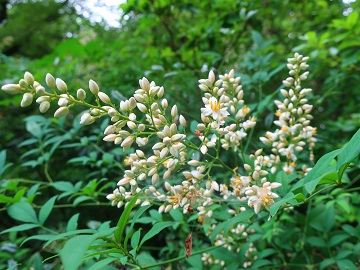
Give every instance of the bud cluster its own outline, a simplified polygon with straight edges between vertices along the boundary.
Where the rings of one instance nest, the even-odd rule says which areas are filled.
[[[282,168],[288,175],[296,169],[299,154],[307,144],[310,151],[309,160],[313,161],[313,155],[312,151],[316,141],[316,128],[310,126],[310,121],[313,117],[310,113],[313,107],[312,105],[308,104],[308,99],[306,98],[313,90],[301,87],[301,82],[308,78],[309,72],[305,71],[308,67],[307,63],[308,57],[304,57],[296,52],[293,58],[289,58],[287,66],[289,70],[289,77],[282,83],[288,88],[279,90],[284,98],[283,102],[275,99],[275,103],[278,109],[275,114],[277,117],[273,124],[280,127],[273,132],[268,131],[260,140],[265,144],[272,147],[272,154],[266,157],[266,161],[272,172],[275,172],[277,166],[273,165],[280,164],[282,160],[285,162]],[[302,169],[306,174],[310,169],[302,165]]]
[[[87,91],[81,88],[73,95],[63,80],[59,78],[55,79],[50,73],[46,75],[46,85],[52,90],[48,91],[27,71],[18,84],[3,85],[2,90],[11,94],[23,94],[21,106],[29,106],[33,101],[35,95],[39,96],[36,100],[42,113],[50,108],[51,103],[57,100],[57,109],[53,116],[58,117],[67,115],[72,105],[85,105],[90,109],[81,115],[80,124],[89,125],[102,116],[108,116],[112,122],[105,128],[103,140],[120,146],[125,151],[132,149],[132,153],[127,157],[126,162],[129,167],[117,184],[117,188],[107,196],[113,206],[121,207],[137,194],[140,194],[136,203],[143,205],[154,203],[159,205],[159,212],[166,212],[180,207],[186,213],[197,211],[199,223],[213,214],[211,206],[219,199],[243,202],[241,207],[236,209],[230,208],[228,213],[235,214],[245,210],[246,202],[257,214],[263,205],[267,211],[278,196],[272,190],[277,188],[282,184],[268,181],[268,174],[275,171],[277,166],[282,166],[281,159],[286,158],[284,170],[295,163],[297,155],[308,142],[311,150],[315,142],[315,129],[309,126],[311,106],[305,96],[312,90],[301,89],[300,82],[307,78],[308,72],[300,73],[307,68],[306,57],[297,54],[289,60],[290,77],[283,82],[289,90],[282,89],[281,93],[285,98],[284,102],[274,101],[278,107],[276,115],[280,118],[274,122],[280,128],[273,132],[268,132],[261,140],[272,147],[272,155],[262,155],[262,148],[250,156],[250,161],[245,162],[243,150],[243,141],[247,136],[249,130],[255,127],[257,118],[250,116],[250,108],[245,105],[244,96],[240,77],[235,77],[234,69],[216,79],[214,72],[210,71],[207,79],[199,80],[199,87],[204,93],[203,101],[204,105],[201,109],[201,122],[197,124],[196,136],[189,136],[186,119],[179,111],[177,105],[170,106],[164,95],[165,88],[143,78],[139,80],[140,87],[129,99],[121,101],[118,107],[112,103],[109,96],[102,92],[95,81],[90,80],[88,88],[96,104],[86,103]],[[231,150],[241,154],[243,169],[229,167],[221,158],[223,151]],[[234,175],[229,179],[217,179],[214,173],[220,168]]]

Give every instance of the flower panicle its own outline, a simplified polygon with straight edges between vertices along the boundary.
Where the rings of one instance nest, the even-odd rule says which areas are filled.
[[[293,58],[288,58],[289,77],[283,81],[285,88],[281,90],[283,101],[275,101],[277,108],[274,124],[278,127],[275,132],[268,131],[260,140],[266,145],[271,146],[271,154],[267,155],[260,149],[241,162],[244,164],[233,169],[220,158],[223,151],[231,150],[240,153],[244,159],[244,142],[250,130],[255,127],[257,119],[252,115],[249,107],[245,103],[241,80],[233,70],[216,78],[215,73],[210,71],[207,78],[199,80],[199,88],[204,92],[203,105],[200,111],[201,122],[197,123],[197,130],[192,134],[188,133],[187,121],[176,104],[171,105],[164,96],[165,89],[144,77],[139,80],[139,87],[129,99],[122,100],[118,106],[113,103],[109,97],[94,80],[89,80],[88,91],[81,88],[73,92],[63,80],[48,73],[45,80],[48,90],[34,79],[33,75],[27,71],[18,84],[3,85],[2,90],[11,94],[23,94],[21,106],[30,106],[34,99],[39,105],[40,112],[45,113],[56,100],[57,106],[54,117],[66,116],[74,105],[80,105],[88,107],[79,120],[82,125],[90,125],[102,116],[110,117],[110,123],[104,130],[103,140],[120,146],[125,151],[133,149],[124,162],[128,167],[123,176],[117,183],[118,187],[107,197],[113,206],[122,207],[137,194],[141,193],[136,204],[146,205],[155,201],[160,202],[159,213],[168,212],[172,209],[182,208],[183,213],[197,212],[199,223],[213,216],[212,205],[216,203],[216,197],[225,200],[237,200],[241,206],[237,209],[229,207],[229,213],[236,214],[249,207],[257,213],[262,209],[269,210],[278,195],[272,191],[282,184],[269,181],[269,174],[274,173],[281,164],[286,172],[296,168],[297,155],[308,145],[311,151],[314,145],[316,129],[310,126],[312,104],[308,104],[307,95],[311,93],[311,89],[301,87],[301,83],[308,77],[306,58],[296,53]],[[219,166],[233,175],[227,179],[218,179],[213,170]],[[91,98],[94,104],[89,103]]]

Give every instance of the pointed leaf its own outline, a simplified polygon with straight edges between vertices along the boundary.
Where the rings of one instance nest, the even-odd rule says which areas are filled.
[[[54,205],[55,201],[57,197],[58,196],[54,196],[45,203],[41,208],[39,214],[39,218],[40,224],[44,224],[44,223],[48,217]]]
[[[34,224],[39,224],[36,214],[32,206],[29,204],[25,202],[18,202],[7,207],[8,214],[14,219],[25,222],[36,223]]]
[[[36,224],[21,224],[23,225],[15,226],[13,227],[0,232],[0,234],[6,233],[10,232],[23,231],[31,229],[38,227],[40,226]]]
[[[120,244],[122,239],[122,235],[129,218],[131,211],[137,201],[138,195],[137,193],[128,204],[122,214],[117,224],[117,228],[118,228],[114,233],[115,238],[117,242],[118,243]]]
[[[150,230],[151,231],[147,232],[141,241],[139,247],[140,248],[144,243],[145,242],[151,238],[156,235],[161,231],[166,228],[173,225],[174,223],[175,222],[168,221],[167,222],[163,222],[155,224]]]
[[[360,152],[360,128],[353,136],[350,140],[345,146],[342,150],[338,157],[337,169],[339,170],[341,166],[343,166],[345,163],[350,162],[358,156],[359,156]]]
[[[79,213],[78,213],[74,215],[73,215],[68,222],[66,229],[67,232],[73,231],[77,229],[78,223]]]

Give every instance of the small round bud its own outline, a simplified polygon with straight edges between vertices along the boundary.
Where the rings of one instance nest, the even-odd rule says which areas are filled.
[[[4,85],[0,88],[5,92],[11,94],[16,94],[21,93],[21,89],[20,85],[16,84],[8,84]]]
[[[77,90],[77,98],[80,100],[84,100],[86,97],[86,92],[85,90],[80,88],[80,89]]]
[[[99,88],[96,82],[92,80],[89,80],[89,88],[92,94],[97,95],[99,92]]]
[[[110,99],[108,95],[102,92],[98,92],[98,96],[101,101],[107,104],[110,103]]]
[[[61,107],[57,109],[54,114],[54,117],[61,117],[67,115],[69,111],[68,107]]]
[[[56,78],[56,87],[62,92],[67,92],[67,86],[65,82],[61,79],[60,78]]]
[[[174,105],[171,110],[171,115],[174,119],[177,115],[178,113],[178,110],[177,105]]]
[[[21,103],[21,107],[26,107],[30,105],[31,105],[31,104],[33,100],[33,95],[30,93],[25,93],[23,96]]]
[[[28,87],[28,83],[23,79],[20,79],[19,84],[21,88],[27,88]]]
[[[43,95],[45,92],[45,88],[44,87],[40,85],[41,86],[36,87],[36,94],[41,95]]]
[[[50,102],[46,101],[44,101],[40,103],[39,109],[41,113],[45,113],[50,107]]]
[[[54,89],[56,85],[56,82],[54,77],[49,73],[47,73],[46,76],[46,84],[52,89]]]
[[[80,124],[84,125],[88,125],[92,124],[95,120],[95,118],[88,113],[84,113],[81,117],[80,122]]]
[[[29,72],[25,72],[24,76],[24,80],[29,84],[27,85],[33,85],[35,80],[34,79],[33,75]]]

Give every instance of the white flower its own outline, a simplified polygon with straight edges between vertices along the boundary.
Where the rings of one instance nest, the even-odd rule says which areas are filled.
[[[229,114],[229,113],[226,108],[220,108],[222,107],[222,103],[218,101],[215,97],[210,97],[210,99],[204,98],[203,98],[205,106],[205,108],[201,108],[201,112],[203,116],[210,116],[215,120],[221,121],[222,120],[226,118]]]
[[[269,210],[271,205],[274,203],[274,199],[279,197],[277,194],[271,191],[272,188],[276,188],[280,186],[282,184],[274,182],[276,183],[265,182],[262,187],[254,186],[247,188],[245,193],[248,197],[248,204],[249,206],[254,208],[254,212],[257,214],[260,210],[262,204],[268,210]]]

